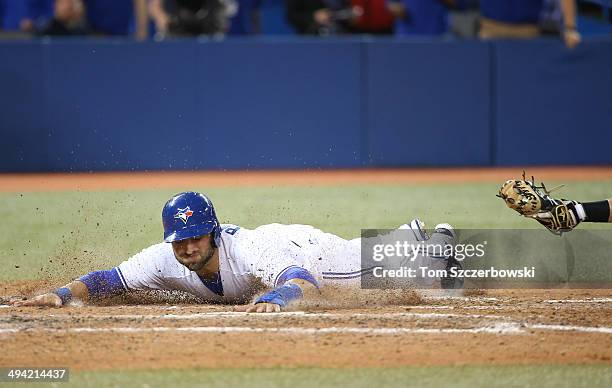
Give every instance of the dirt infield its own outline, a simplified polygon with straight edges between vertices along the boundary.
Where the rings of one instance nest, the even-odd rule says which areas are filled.
[[[232,312],[230,306],[186,304],[174,304],[73,307],[55,309],[1,307],[0,312],[0,366],[68,365],[79,370],[148,368],[294,366],[352,367],[422,365],[610,363],[612,356],[612,298],[609,290],[495,290],[468,297],[425,297],[415,304],[365,308],[317,308],[277,314],[249,314]]]
[[[470,182],[502,182],[512,177],[519,178],[523,168],[516,168],[501,168],[385,169],[271,171],[218,171],[196,172],[148,172],[27,174],[0,174],[0,192],[52,191],[65,190],[116,190],[202,186],[213,187],[248,186],[279,186],[296,185],[309,186],[365,184],[453,183]],[[541,180],[579,181],[584,180],[612,180],[612,167],[527,167],[527,173]]]

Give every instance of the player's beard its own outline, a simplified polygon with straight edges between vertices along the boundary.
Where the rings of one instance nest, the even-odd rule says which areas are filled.
[[[210,261],[213,257],[215,252],[215,249],[213,245],[211,239],[211,243],[208,250],[200,255],[201,256],[201,260],[186,267],[191,271],[196,272],[197,272],[203,269]]]

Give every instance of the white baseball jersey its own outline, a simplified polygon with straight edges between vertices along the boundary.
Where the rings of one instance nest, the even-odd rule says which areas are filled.
[[[276,224],[264,225],[252,230],[225,223],[222,227],[219,248],[219,259],[221,291],[205,284],[196,273],[179,263],[175,257],[170,243],[160,243],[147,248],[120,264],[117,269],[124,287],[131,290],[177,290],[187,292],[207,301],[228,302],[237,302],[247,300],[263,284],[269,287],[276,287],[279,278],[288,268],[297,266],[308,270],[321,285],[332,283],[340,285],[358,284],[361,274],[360,239],[347,240],[307,225],[288,225]]]

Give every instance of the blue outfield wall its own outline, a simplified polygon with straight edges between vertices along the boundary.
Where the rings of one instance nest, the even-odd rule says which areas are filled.
[[[42,92],[45,81],[42,48],[40,44],[31,43],[25,44],[0,44],[0,170],[5,171],[47,171],[47,134],[43,114],[44,105]]]
[[[365,47],[366,54],[367,84],[365,88],[367,118],[364,144],[368,147],[366,164],[376,166],[413,166],[466,165],[482,166],[491,163],[489,120],[489,96],[490,90],[489,45],[478,42],[389,42],[371,42]]]
[[[336,168],[398,166],[474,166],[542,164],[612,164],[612,153],[606,150],[612,139],[612,39],[588,41],[572,52],[554,40],[496,42],[376,39],[282,39],[273,39],[140,43],[110,40],[64,40],[21,42],[0,42],[0,172],[205,169]]]
[[[560,42],[535,41],[531,42],[499,42],[494,47],[497,66],[496,74],[497,92],[495,125],[497,133],[496,146],[496,162],[501,165],[542,164],[612,164],[612,152],[609,147],[612,142],[612,40],[587,42],[573,51],[565,50]]]

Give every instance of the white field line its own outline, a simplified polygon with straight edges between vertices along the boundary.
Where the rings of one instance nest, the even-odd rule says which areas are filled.
[[[487,305],[454,306],[411,306],[410,309],[429,309],[452,310],[507,310],[516,310],[527,306],[519,304],[514,305],[500,305],[502,306]],[[588,308],[595,304],[599,305],[595,307],[604,307],[600,304],[608,302],[599,300],[597,301],[590,301],[572,301],[571,302],[565,301],[545,301],[546,304],[543,303],[539,304],[530,304],[527,308],[535,308],[542,309],[551,308],[551,305],[572,304],[574,305],[571,307],[583,307]],[[612,308],[612,305],[608,305],[607,308]]]
[[[487,310],[516,309],[516,305],[504,305],[502,306],[488,305],[454,306],[438,305],[416,305],[412,306],[403,306],[412,309],[441,310],[469,309],[480,310]],[[612,299],[602,298],[603,299],[585,300],[546,300],[545,303],[552,304],[573,303],[585,305],[591,303],[605,303],[612,302]],[[175,310],[179,309],[179,306],[159,307],[156,306],[155,309],[170,310]],[[540,305],[531,305],[530,308],[545,308],[548,306]],[[0,308],[16,308],[16,307],[8,305],[0,305]],[[304,312],[287,312],[287,314],[308,314]],[[226,314],[229,312],[217,312],[220,313]]]
[[[389,319],[413,318],[434,319],[457,318],[492,319],[506,319],[506,317],[495,315],[469,314],[429,313],[413,313],[409,312],[399,313],[355,313],[349,314],[331,313],[284,312],[269,314],[263,314],[239,312],[202,312],[204,313],[182,314],[110,314],[79,315],[79,319],[126,319],[149,320],[184,320],[201,319],[223,317],[237,317],[261,319],[279,319],[279,317],[293,317],[321,319],[322,318],[343,318],[348,319],[355,318],[378,319],[391,318]],[[31,319],[50,317],[62,319],[71,319],[75,317],[74,315],[62,314],[51,314],[44,316],[26,316]]]
[[[526,306],[518,304],[513,305],[473,305],[457,306],[435,305],[433,306],[425,305],[405,306],[406,308],[418,310],[471,310],[503,310],[507,309],[512,310],[516,310]],[[606,303],[606,301],[598,300],[594,301],[590,301],[585,301],[574,302],[556,301],[545,301],[547,304],[530,304],[528,308],[537,308],[541,309],[550,308],[551,304],[574,303],[576,307],[592,307],[589,303],[596,304]],[[612,304],[608,307],[612,308]]]
[[[184,320],[217,317],[243,317],[277,319],[281,316],[290,316],[304,318],[423,318],[431,319],[448,318],[492,318],[505,320],[474,328],[456,329],[418,328],[371,328],[349,327],[310,328],[296,327],[265,328],[232,326],[224,327],[157,327],[147,328],[127,327],[105,328],[90,328],[86,327],[62,329],[40,328],[22,328],[16,327],[0,328],[0,333],[17,333],[24,330],[30,332],[34,331],[87,333],[106,332],[180,332],[184,331],[193,332],[255,332],[299,334],[334,333],[400,334],[413,333],[493,333],[508,334],[524,332],[524,328],[529,329],[555,331],[569,331],[612,334],[612,327],[593,327],[543,324],[525,324],[509,321],[510,317],[488,315],[429,313],[366,313],[343,314],[325,313],[286,312],[271,314],[249,314],[242,312],[206,312],[202,313],[178,315],[174,314],[156,315],[127,314],[123,315],[97,315],[83,316],[79,318],[100,319],[119,318],[149,320]],[[65,314],[51,314],[47,316],[69,320],[75,316]],[[43,316],[28,318],[45,318]]]
[[[414,306],[406,306],[406,308],[410,308],[427,309],[438,309],[442,310],[449,309],[454,309],[454,306],[432,306],[426,305],[422,306],[416,305]]]
[[[473,301],[477,302],[480,301],[492,301],[515,302],[511,299],[503,299],[492,297],[474,297],[452,296],[430,296],[423,298],[426,300],[431,300],[435,301],[440,300],[450,300]],[[612,298],[607,298],[603,297],[601,298],[575,299],[557,299],[545,300],[539,303],[607,303],[612,303]],[[525,302],[529,302],[528,300]]]
[[[545,303],[610,303],[612,302],[612,298],[593,298],[591,299],[579,300],[575,299],[557,300],[544,300]]]
[[[432,306],[424,305],[422,306],[419,305],[415,306],[406,306],[411,309],[438,310],[448,310],[463,309],[468,310],[466,309],[483,310],[494,310],[509,309],[516,308],[516,306],[502,306],[484,305],[462,306]]]
[[[317,328],[295,327],[265,328],[228,326],[228,327],[160,327],[143,328],[131,327],[97,328],[85,327],[62,329],[41,328],[21,329],[0,329],[0,334],[13,334],[20,331],[29,333],[36,332],[71,333],[143,333],[152,332],[156,333],[163,332],[218,333],[262,333],[295,334],[301,335],[308,334],[328,334],[332,333],[345,334],[362,334],[385,335],[412,334],[478,333],[507,334],[518,334],[526,332],[519,325],[512,323],[497,323],[493,325],[471,328],[459,329],[447,328],[443,329],[429,328],[369,328],[347,327],[333,327]]]
[[[453,309],[457,308],[468,309],[495,309],[512,308],[515,306],[490,306],[486,305],[458,306],[454,306],[418,305],[414,305],[412,306],[404,306],[410,308],[433,309]],[[567,303],[586,304],[591,303],[612,303],[612,298],[592,298],[590,299],[558,299],[544,300],[538,303],[547,303],[551,304],[558,303],[560,304]],[[490,297],[471,297],[449,296],[431,296],[424,299],[433,300],[451,300],[474,301],[502,301],[501,299]],[[146,306],[140,306],[143,308],[173,310],[181,308],[180,306]],[[11,308],[14,306],[8,305],[0,305],[0,308]],[[538,302],[530,301],[524,301],[526,302],[535,303],[531,307],[537,307]],[[503,301],[513,303],[513,300],[507,300]],[[293,312],[296,313],[303,313],[301,312]],[[523,302],[519,300],[516,302]]]
[[[535,324],[528,324],[524,326],[532,329],[542,330],[563,331],[573,331],[593,333],[601,333],[612,334],[612,327],[590,327],[563,325],[557,325]]]
[[[499,322],[492,325],[472,328],[457,329],[449,328],[440,329],[434,328],[374,328],[340,327],[313,328],[297,327],[265,328],[227,326],[229,327],[159,327],[143,328],[131,327],[97,328],[85,327],[62,329],[41,328],[21,329],[14,328],[0,329],[0,334],[15,334],[21,332],[84,333],[145,333],[149,332],[160,333],[186,332],[195,333],[268,333],[305,335],[338,333],[339,334],[361,334],[384,335],[419,334],[450,334],[473,333],[508,334],[520,334],[525,333],[525,329],[530,329],[548,331],[565,331],[612,334],[612,327],[591,327],[533,324],[521,325],[517,323]]]
[[[365,318],[395,318],[399,317],[420,318],[428,318],[432,319],[443,318],[470,318],[483,319],[481,318],[490,319],[505,319],[506,317],[493,315],[471,314],[434,313],[417,313],[405,312],[403,313],[366,313],[344,314],[336,314],[326,313],[321,315],[321,317],[332,317],[336,318],[346,316],[358,318],[362,317]]]
[[[501,301],[501,299],[492,297],[475,297],[455,296],[428,296],[423,299],[428,300],[452,300],[473,301]]]

